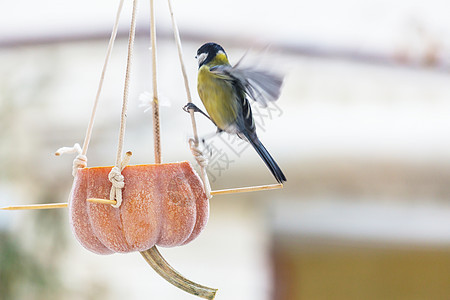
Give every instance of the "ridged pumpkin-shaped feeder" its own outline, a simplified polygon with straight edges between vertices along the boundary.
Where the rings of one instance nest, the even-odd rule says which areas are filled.
[[[209,213],[209,203],[201,181],[189,162],[141,165],[128,166],[121,172],[124,177],[125,186],[122,191],[122,204],[118,209],[109,205],[87,202],[87,198],[109,198],[111,183],[108,179],[108,174],[112,167],[96,167],[79,169],[72,188],[69,205],[72,231],[80,243],[87,249],[98,254],[111,254],[117,252],[123,253],[137,251],[144,251],[156,245],[167,247],[179,246],[188,243],[197,237],[206,225]]]

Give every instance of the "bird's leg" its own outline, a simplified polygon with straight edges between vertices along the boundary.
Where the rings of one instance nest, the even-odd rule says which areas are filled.
[[[212,157],[212,151],[211,147],[207,144],[205,138],[202,138],[201,141],[202,144],[205,149],[208,153],[209,158]]]
[[[212,150],[206,142],[206,140],[207,140],[223,132],[224,131],[218,128],[217,127],[217,131],[213,133],[207,135],[200,138],[201,142],[205,149],[209,152],[210,156],[212,155]],[[194,104],[190,102],[183,107],[184,111],[189,113],[191,109],[195,114],[195,112],[199,112],[200,113],[209,119],[213,124],[217,126],[211,118]]]
[[[200,140],[201,140],[203,144],[204,143],[208,140],[215,137],[216,136],[220,134],[221,134],[222,130],[218,129],[216,130],[218,131],[211,133],[207,134],[201,137]]]
[[[212,150],[211,146],[207,143],[207,139],[208,140],[222,133],[222,130],[218,129],[217,130],[217,131],[213,133],[208,134],[200,138],[200,140],[203,146],[208,153],[209,151],[209,155],[211,158],[212,154]]]
[[[185,112],[189,112],[191,110],[195,111],[193,112],[198,112],[205,116],[206,117],[214,123],[209,116],[200,109],[194,104],[190,102],[183,107],[183,109]]]

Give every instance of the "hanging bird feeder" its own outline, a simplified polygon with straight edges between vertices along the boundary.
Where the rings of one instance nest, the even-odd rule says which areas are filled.
[[[207,223],[209,210],[209,204],[200,180],[192,168],[189,162],[176,163],[128,166],[122,172],[127,186],[122,190],[122,205],[118,208],[98,203],[86,202],[87,198],[105,198],[109,197],[111,183],[107,180],[111,167],[79,168],[70,197],[69,206],[72,230],[80,243],[87,249],[98,254],[111,254],[117,252],[122,253],[147,250],[156,245],[167,247],[181,246],[190,242],[198,236]]]
[[[87,151],[91,137],[96,112],[108,63],[117,33],[120,16],[124,0],[120,1],[95,99],[83,146],[65,147],[58,150],[55,155],[71,152],[78,152],[73,165],[74,181],[68,203],[16,206],[1,208],[6,210],[23,209],[39,209],[69,207],[71,228],[76,238],[87,249],[98,254],[125,253],[139,251],[153,269],[172,284],[192,294],[208,299],[214,299],[217,290],[197,284],[183,277],[166,262],[155,246],[171,247],[184,245],[195,239],[206,226],[209,213],[209,200],[213,195],[281,188],[282,184],[260,186],[211,191],[206,171],[207,160],[198,148],[198,139],[194,113],[190,111],[194,137],[189,140],[189,146],[200,168],[200,175],[196,173],[189,162],[161,163],[159,112],[157,85],[157,70],[154,2],[150,0],[150,33],[152,53],[153,121],[155,164],[137,165],[128,165],[132,153],[128,151],[122,161],[122,156],[125,131],[129,85],[136,24],[137,0],[133,0],[133,6],[128,45],[128,52],[118,144],[115,166],[105,167],[87,167]],[[182,55],[181,43],[173,12],[171,0],[168,0],[175,40],[177,46],[188,102],[192,102]]]

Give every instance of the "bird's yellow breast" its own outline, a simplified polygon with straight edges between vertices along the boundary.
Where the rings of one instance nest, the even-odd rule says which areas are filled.
[[[231,82],[219,78],[209,71],[210,66],[204,65],[199,69],[198,76],[198,82],[197,86],[198,92],[208,114],[216,125],[221,129],[225,130],[230,126],[236,122],[237,107],[237,103]]]

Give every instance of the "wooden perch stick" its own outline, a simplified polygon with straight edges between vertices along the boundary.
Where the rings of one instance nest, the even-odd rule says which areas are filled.
[[[277,184],[276,184],[257,186],[246,187],[227,189],[211,191],[211,195],[219,195],[228,194],[241,193],[258,191],[265,190],[278,189],[283,188],[283,184],[279,183]]]
[[[44,204],[28,205],[24,205],[12,206],[0,208],[0,210],[30,210],[45,209],[64,208],[68,206],[68,204],[66,203],[51,203],[49,204]]]
[[[283,184],[270,184],[272,185],[267,185],[246,187],[227,189],[211,191],[211,195],[219,195],[241,193],[250,192],[275,189],[283,188]],[[50,203],[48,204],[24,205],[15,206],[11,206],[0,208],[0,210],[24,210],[43,209],[64,208],[69,205],[66,203]],[[114,200],[94,198],[88,198],[87,201],[95,203],[106,204],[114,204],[117,202]]]
[[[238,188],[228,189],[221,190],[211,191],[211,195],[217,195],[232,194],[237,193],[252,192],[257,191],[274,189],[283,188],[283,184],[273,184],[271,185],[255,186]],[[93,203],[105,204],[109,204],[112,205],[116,203],[116,202],[117,201],[113,200],[94,198],[88,198],[87,201]]]

